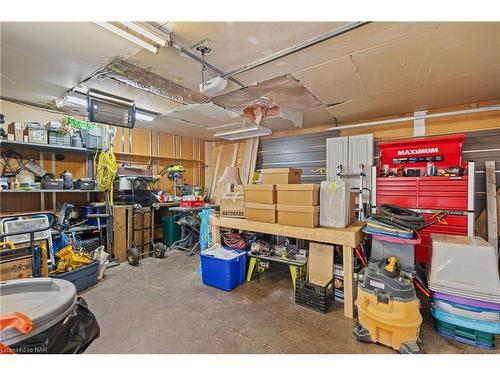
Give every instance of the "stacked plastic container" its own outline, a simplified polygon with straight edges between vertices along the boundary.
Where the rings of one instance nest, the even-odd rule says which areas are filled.
[[[500,334],[500,282],[498,264],[498,251],[486,241],[479,237],[473,237],[432,234],[432,254],[428,280],[429,288],[433,291],[432,313],[436,320],[436,329],[442,335],[453,340],[489,350],[495,347],[495,334]]]

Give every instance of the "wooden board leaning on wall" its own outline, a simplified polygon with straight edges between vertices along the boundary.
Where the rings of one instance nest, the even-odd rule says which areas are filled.
[[[259,138],[255,137],[244,140],[229,142],[214,142],[207,145],[207,164],[205,172],[205,191],[209,199],[210,203],[219,204],[222,196],[230,190],[230,185],[219,183],[220,179],[224,173],[225,169],[230,166],[238,168],[243,185],[249,183],[255,169],[257,157]],[[236,186],[235,190],[243,189],[243,186]]]

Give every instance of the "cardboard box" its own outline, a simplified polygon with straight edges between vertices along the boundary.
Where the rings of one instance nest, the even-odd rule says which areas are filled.
[[[334,249],[333,245],[318,243],[314,242],[310,242],[309,245],[308,274],[308,281],[316,285],[325,286],[331,281],[334,276]]]
[[[263,184],[301,184],[302,169],[286,168],[274,168],[272,169],[262,169],[261,171]]]
[[[245,202],[253,203],[268,204],[276,204],[276,196],[275,185],[269,184],[250,184],[244,186],[245,194]]]
[[[28,135],[28,142],[32,143],[36,143],[47,144],[48,142],[48,136],[47,131],[44,125],[39,124],[35,123],[32,123],[27,125]]]
[[[24,136],[26,133],[26,127],[25,123],[19,122],[13,122],[8,125],[8,133],[15,135],[14,136],[14,140],[17,141],[23,142],[24,140]]]
[[[319,193],[320,185],[316,184],[276,184],[277,196],[277,204],[292,205],[302,205],[319,206]]]
[[[221,216],[227,217],[238,218],[245,218],[245,200],[244,202],[245,194],[241,191],[236,192],[231,192],[224,195],[220,200],[220,212]]]
[[[319,226],[319,206],[290,205],[282,205],[278,204],[276,207],[278,212],[277,219],[279,224],[303,227],[312,228]]]
[[[276,205],[272,204],[267,204],[251,203],[245,202],[245,216],[247,220],[262,222],[272,223],[276,223]]]

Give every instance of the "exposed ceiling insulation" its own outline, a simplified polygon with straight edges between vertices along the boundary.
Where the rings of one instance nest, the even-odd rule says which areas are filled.
[[[99,77],[104,77],[118,81],[127,85],[146,92],[163,97],[182,104],[190,104],[207,102],[208,98],[198,92],[192,90],[147,70],[135,66],[120,59],[115,59],[97,73]]]
[[[124,83],[108,78],[103,77],[99,78],[96,77],[86,81],[84,85],[80,85],[87,89],[94,89],[108,93],[119,93],[119,96],[133,100],[138,108],[146,109],[149,111],[161,114],[165,113],[178,108],[183,108],[185,105],[158,95],[152,95],[148,92],[128,85]]]
[[[278,107],[282,113],[281,117],[292,120],[295,126],[302,126],[302,114],[305,109],[312,108],[321,105],[321,102],[302,86],[299,82],[289,75],[279,77],[226,94],[217,97],[212,100],[215,104],[225,108],[229,108],[238,112],[242,113],[244,109],[262,101]],[[298,120],[297,115],[301,115]]]

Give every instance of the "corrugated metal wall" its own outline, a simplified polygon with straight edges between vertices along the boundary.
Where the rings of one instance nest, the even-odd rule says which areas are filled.
[[[284,138],[264,139],[260,141],[257,163],[257,169],[266,168],[299,168],[303,170],[303,183],[317,183],[326,179],[326,175],[321,173],[321,169],[326,169],[326,139],[335,136],[331,133],[320,133],[316,134]],[[488,160],[495,160],[497,172],[497,185],[500,185],[500,130],[494,130],[471,132],[467,134],[464,149],[463,159],[476,162],[476,213],[478,214],[485,208],[485,185],[484,162]],[[374,165],[378,162],[377,158],[378,152],[377,144],[374,145]]]

